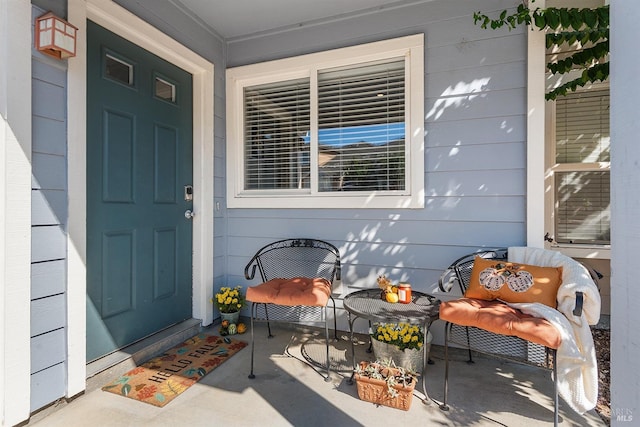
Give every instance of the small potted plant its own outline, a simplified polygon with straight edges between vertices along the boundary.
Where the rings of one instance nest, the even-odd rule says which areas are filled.
[[[212,301],[219,311],[222,319],[222,326],[220,331],[222,335],[230,334],[234,334],[237,332],[243,333],[246,329],[243,324],[239,324],[239,317],[241,309],[245,306],[246,300],[240,285],[233,288],[229,287],[221,287],[219,292],[216,293]]]
[[[417,373],[405,368],[396,366],[393,360],[377,360],[374,362],[361,362],[355,370],[355,379],[357,384],[358,394],[360,399],[366,401],[403,410],[409,410],[412,400],[413,393],[417,380]]]
[[[391,359],[399,366],[417,371],[422,371],[423,367],[423,347],[425,338],[422,327],[401,322],[399,323],[376,323],[371,334],[371,342],[375,356],[379,359]],[[427,339],[427,358],[432,337],[429,332]]]

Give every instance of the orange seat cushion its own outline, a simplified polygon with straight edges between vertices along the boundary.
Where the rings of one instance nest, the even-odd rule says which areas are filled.
[[[456,300],[441,302],[439,315],[440,319],[463,326],[477,327],[497,334],[513,336],[554,349],[558,348],[562,339],[559,331],[547,320],[528,315],[499,301],[489,301],[471,298],[461,298]]]
[[[273,279],[256,286],[247,288],[246,300],[257,303],[269,303],[286,306],[294,306],[298,305],[313,306],[325,306],[331,294],[331,285],[329,281],[323,278],[308,278],[298,277],[289,279],[279,278]]]
[[[500,300],[513,303],[524,303],[535,302],[544,304],[555,309],[557,305],[557,293],[562,281],[563,267],[542,267],[518,263],[487,259],[476,256],[469,285],[464,297],[488,300]]]

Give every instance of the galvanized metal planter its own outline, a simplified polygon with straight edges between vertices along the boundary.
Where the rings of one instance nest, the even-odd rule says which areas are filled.
[[[423,373],[423,349],[409,349],[401,350],[398,346],[376,340],[375,338],[371,337],[371,341],[373,350],[376,360],[387,360],[392,359],[396,365],[413,371],[417,373]],[[431,343],[433,338],[429,331],[426,338],[426,358],[428,361]]]

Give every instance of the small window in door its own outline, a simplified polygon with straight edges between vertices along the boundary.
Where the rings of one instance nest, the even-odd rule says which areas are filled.
[[[168,80],[156,76],[154,84],[154,93],[157,98],[173,103],[177,102],[176,101],[176,85],[167,81]]]
[[[128,63],[125,61],[107,53],[105,56],[105,76],[128,86],[133,86],[134,82],[134,68],[133,64]]]

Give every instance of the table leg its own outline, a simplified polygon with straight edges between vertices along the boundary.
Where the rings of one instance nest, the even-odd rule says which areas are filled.
[[[431,323],[431,319],[427,319],[424,324],[423,330],[424,332],[423,355],[423,360],[422,383],[422,387],[425,398],[423,403],[430,404],[431,402],[427,392],[426,381],[426,373],[428,361],[428,356],[427,347],[428,349],[427,339]]]
[[[350,334],[349,337],[351,345],[351,349],[352,363],[353,369],[350,377],[347,381],[348,384],[353,384],[353,381],[355,373],[356,366],[355,355],[355,347],[353,339],[353,324],[355,320],[355,319],[349,311],[348,316],[349,330]]]

